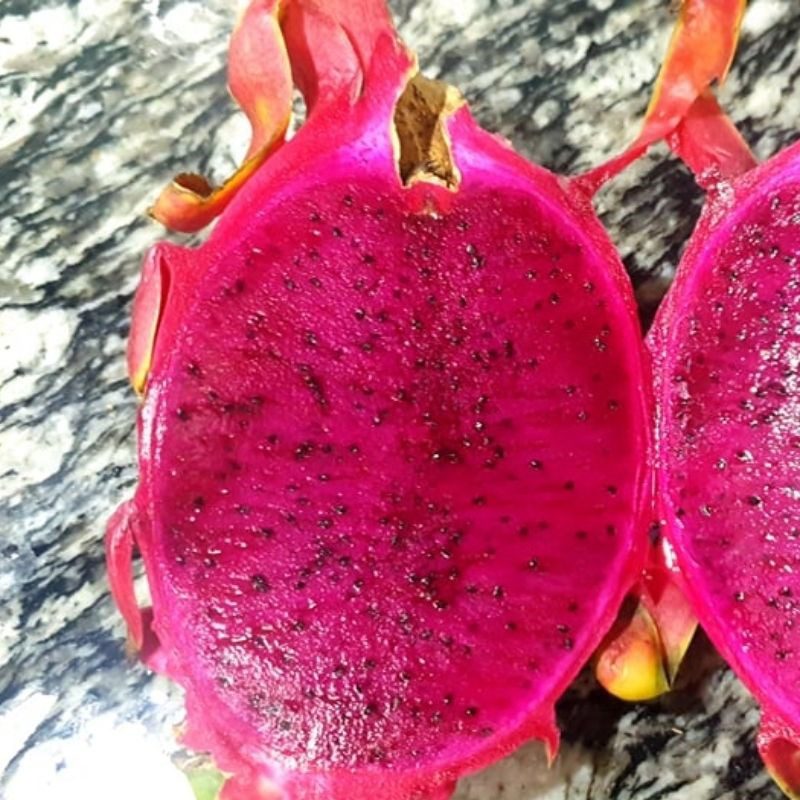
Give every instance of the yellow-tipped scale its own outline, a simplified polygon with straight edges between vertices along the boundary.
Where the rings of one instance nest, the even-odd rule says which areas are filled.
[[[652,616],[643,605],[639,603],[629,618],[621,617],[599,649],[595,664],[595,673],[598,681],[610,694],[627,701],[649,701],[668,691],[670,686],[665,668],[661,638]]]

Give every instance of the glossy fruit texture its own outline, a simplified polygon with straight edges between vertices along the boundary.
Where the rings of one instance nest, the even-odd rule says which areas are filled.
[[[457,778],[501,757],[525,739],[542,738],[555,753],[554,703],[596,647],[642,566],[648,507],[649,381],[629,282],[582,188],[524,161],[504,142],[480,130],[454,89],[419,77],[414,59],[396,39],[382,3],[275,3],[256,0],[241,19],[232,44],[232,79],[257,133],[241,172],[218,191],[195,176],[181,176],[156,203],[155,215],[185,230],[223,212],[208,240],[195,250],[159,244],[148,254],[135,307],[129,359],[132,379],[144,396],[139,419],[140,482],[135,497],[112,521],[107,542],[113,592],[148,663],[181,683],[187,694],[187,744],[211,752],[221,769],[233,775],[222,796],[235,800],[267,797],[402,800],[448,797]],[[143,556],[154,607],[144,618],[135,603],[129,565],[135,541]],[[290,69],[309,106],[308,122],[284,144]]]

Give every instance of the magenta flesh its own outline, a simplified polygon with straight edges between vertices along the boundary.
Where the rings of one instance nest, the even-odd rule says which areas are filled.
[[[566,216],[532,191],[511,191],[490,175],[479,175],[442,216],[408,214],[400,191],[373,181],[332,181],[294,196],[209,268],[187,320],[179,327],[165,368],[147,394],[145,438],[164,428],[147,471],[150,492],[139,503],[160,509],[153,523],[148,575],[156,588],[156,626],[189,690],[203,698],[207,719],[235,719],[235,740],[264,743],[267,759],[315,770],[378,766],[403,772],[422,763],[444,767],[472,761],[522,728],[527,710],[540,708],[549,719],[553,703],[607,627],[626,583],[635,532],[644,429],[635,325],[591,244]]]

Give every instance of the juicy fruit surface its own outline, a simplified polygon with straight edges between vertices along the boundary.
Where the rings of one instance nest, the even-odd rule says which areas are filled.
[[[786,702],[798,710],[800,635],[800,181],[760,193],[723,239],[706,246],[705,260],[693,266],[696,277],[676,305],[664,388],[665,412],[664,467],[669,473],[669,499],[675,518],[676,539],[689,558],[684,563],[689,581],[701,589],[713,611],[707,614],[709,630],[722,626],[716,642],[740,665],[761,700],[788,712]]]
[[[377,765],[403,768],[467,757],[496,733],[514,728],[578,668],[573,650],[597,641],[630,551],[644,442],[636,329],[602,263],[589,251],[583,235],[539,199],[490,188],[458,193],[446,215],[410,215],[400,189],[372,181],[315,188],[283,204],[204,276],[191,316],[171,345],[168,368],[152,383],[147,401],[157,404],[153,463],[154,551],[149,574],[169,612],[169,637],[189,682],[231,736],[292,765],[317,769]]]

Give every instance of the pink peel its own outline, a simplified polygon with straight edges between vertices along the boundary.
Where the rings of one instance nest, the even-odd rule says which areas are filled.
[[[144,628],[141,611],[135,594],[132,563],[134,546],[133,519],[135,509],[132,500],[122,504],[114,513],[108,523],[105,540],[106,556],[109,574],[109,580],[112,596],[127,625],[130,640],[132,645],[137,651],[141,649],[144,639]]]
[[[246,115],[252,127],[251,143],[243,164],[222,186],[215,188],[203,177],[192,173],[179,174],[163,191],[149,212],[155,219],[171,229],[183,232],[194,232],[206,226],[223,211],[246,182],[269,156],[283,144],[291,115],[292,89],[287,56],[277,19],[280,0],[258,0],[250,3],[243,13],[233,33],[229,54],[229,85],[231,93]]]
[[[693,172],[699,185],[707,191],[714,192],[721,183],[729,182],[753,169],[758,164],[748,146],[728,116],[723,112],[710,90],[700,94],[689,108],[680,123],[668,137],[669,146]]]
[[[709,90],[712,85],[724,83],[733,60],[747,0],[681,0],[678,20],[654,88],[642,128],[638,136],[622,153],[574,180],[592,196],[609,180],[641,157],[656,142],[666,140],[681,158],[689,157],[688,162],[698,175],[710,167],[721,168],[723,175],[732,176],[734,169],[740,169],[748,160],[749,150],[730,122],[717,107],[713,112],[716,118],[713,126],[692,124],[700,114],[707,116],[715,104]],[[701,147],[696,134],[701,130],[704,140]],[[688,124],[692,126],[692,132],[679,133]],[[689,149],[685,153],[681,151],[684,141]],[[720,160],[725,153],[729,153],[730,159]],[[731,170],[726,167],[730,160]]]

